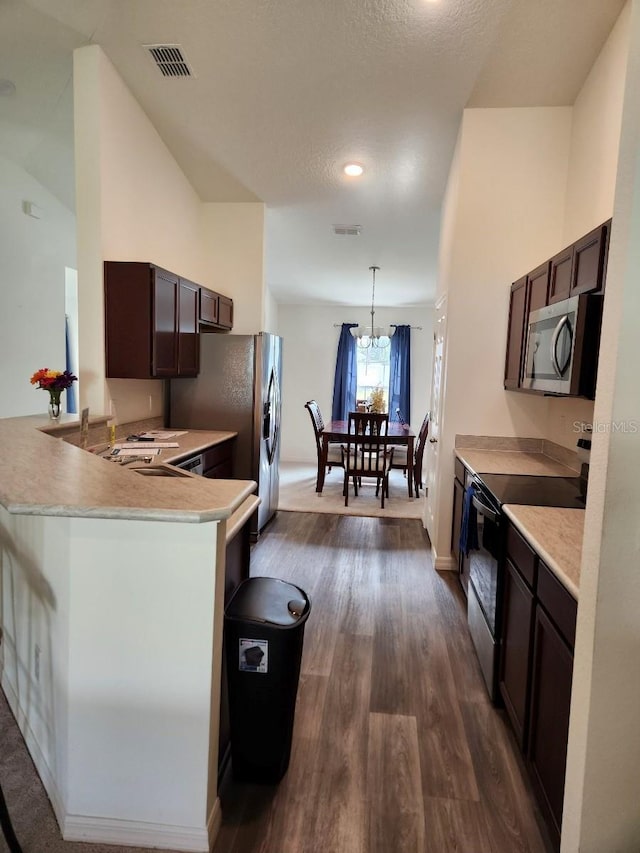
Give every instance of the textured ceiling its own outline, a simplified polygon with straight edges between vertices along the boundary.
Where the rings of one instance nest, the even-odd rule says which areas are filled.
[[[266,278],[278,300],[367,304],[370,297],[370,264],[381,266],[375,292],[379,305],[423,303],[434,297],[440,205],[463,106],[552,105],[572,103],[625,0],[339,0],[260,0],[8,0],[0,0],[0,53],[12,36],[5,23],[30,12],[33,35],[24,24],[18,32],[29,49],[14,52],[2,75],[29,80],[28,95],[42,106],[58,93],[58,112],[64,112],[71,48],[84,43],[99,43],[157,128],[203,201],[263,201],[267,204]],[[197,76],[187,80],[163,79],[140,45],[155,43],[180,43]],[[363,233],[355,238],[333,236],[332,224],[359,224]],[[340,169],[349,159],[362,163],[366,171],[361,179],[347,179]],[[44,61],[32,64],[46,43],[55,73],[49,76]],[[7,153],[11,140],[0,133],[0,151]],[[44,155],[46,137],[30,149]],[[14,135],[29,131],[26,117]],[[24,94],[20,85],[13,106]]]

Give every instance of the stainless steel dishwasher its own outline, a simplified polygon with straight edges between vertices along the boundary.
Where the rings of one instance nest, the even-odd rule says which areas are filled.
[[[203,456],[199,454],[198,455],[192,456],[179,462],[175,463],[175,466],[190,473],[196,474],[202,476],[204,472]]]

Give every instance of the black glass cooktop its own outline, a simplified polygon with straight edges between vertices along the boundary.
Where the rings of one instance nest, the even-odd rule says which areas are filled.
[[[510,475],[500,474],[478,474],[478,478],[493,497],[500,504],[513,504],[581,508],[585,508],[585,498],[581,492],[582,480],[578,477],[570,478],[546,476]]]

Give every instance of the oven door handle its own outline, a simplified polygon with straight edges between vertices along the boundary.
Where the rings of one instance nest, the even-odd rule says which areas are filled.
[[[499,524],[499,514],[483,503],[474,495],[472,501],[474,507],[478,513],[489,519],[492,523]]]

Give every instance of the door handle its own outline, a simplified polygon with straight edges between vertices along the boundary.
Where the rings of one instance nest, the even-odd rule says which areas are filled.
[[[558,362],[557,355],[557,347],[560,334],[564,326],[569,324],[569,317],[566,313],[559,321],[554,330],[551,342],[551,361],[558,378],[561,378],[568,364],[568,362],[561,368]]]
[[[430,438],[429,441],[432,445],[433,444],[437,443],[438,440],[435,438]]]

